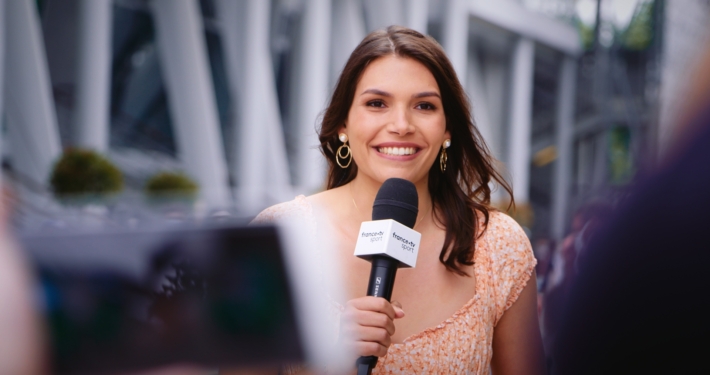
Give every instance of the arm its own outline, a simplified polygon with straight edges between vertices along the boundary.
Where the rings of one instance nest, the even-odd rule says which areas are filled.
[[[502,316],[494,330],[493,341],[493,355],[491,363],[492,373],[496,375],[527,374],[542,375],[546,373],[542,343],[537,313],[537,306],[536,279],[533,273],[517,300]]]

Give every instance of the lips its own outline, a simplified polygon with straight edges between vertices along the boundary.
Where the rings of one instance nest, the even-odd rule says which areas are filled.
[[[414,154],[417,152],[417,148],[413,147],[378,147],[377,150],[381,153],[386,155],[399,156],[405,156]]]

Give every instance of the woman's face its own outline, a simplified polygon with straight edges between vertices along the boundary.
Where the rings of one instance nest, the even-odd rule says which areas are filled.
[[[439,87],[432,73],[423,65],[414,59],[392,56],[386,56],[373,61],[365,69],[357,86],[345,126],[339,130],[347,134],[355,163],[358,167],[358,178],[368,178],[380,183],[391,177],[396,177],[406,179],[416,184],[426,181],[430,167],[438,156],[442,144],[450,135],[446,128],[446,122]]]

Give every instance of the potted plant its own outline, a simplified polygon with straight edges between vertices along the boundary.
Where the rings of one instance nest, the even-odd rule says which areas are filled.
[[[185,174],[180,172],[159,172],[148,179],[145,185],[144,190],[148,198],[151,203],[165,204],[184,203],[193,204],[198,194],[199,187],[195,181]]]
[[[50,179],[51,188],[56,197],[65,202],[76,202],[80,203],[93,202],[97,200],[103,200],[121,191],[124,183],[121,171],[111,162],[107,158],[92,150],[76,148],[68,148],[62,155],[54,166]]]

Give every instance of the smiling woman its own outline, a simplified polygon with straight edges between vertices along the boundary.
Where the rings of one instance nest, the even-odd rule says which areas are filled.
[[[340,317],[338,343],[349,349],[353,356],[380,356],[373,373],[482,374],[492,370],[496,374],[544,374],[543,354],[537,320],[534,266],[536,262],[528,240],[521,228],[510,218],[490,206],[491,183],[496,183],[511,194],[511,189],[493,167],[494,162],[473,122],[468,100],[443,49],[431,38],[409,29],[393,26],[369,34],[353,52],[344,68],[323,118],[320,134],[321,148],[329,165],[327,188],[324,192],[268,208],[256,218],[255,222],[267,222],[289,217],[313,222],[317,233],[332,233],[336,241],[331,249],[342,267],[347,299],[329,302]],[[414,229],[422,234],[416,268],[399,272],[392,296],[392,304],[381,298],[365,297],[370,264],[352,256],[360,222],[370,220],[374,198],[385,180],[394,177],[410,180],[418,191],[419,213]]]

